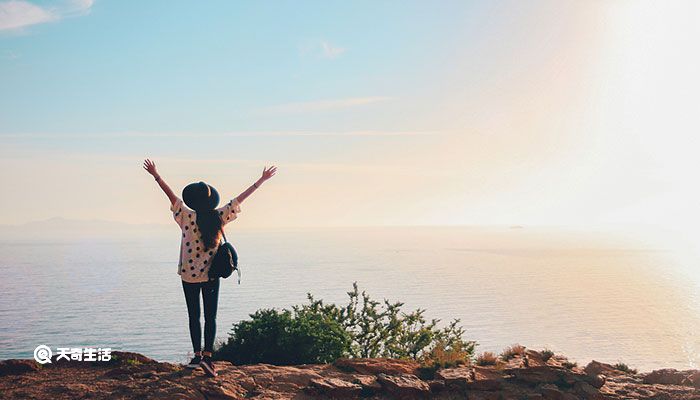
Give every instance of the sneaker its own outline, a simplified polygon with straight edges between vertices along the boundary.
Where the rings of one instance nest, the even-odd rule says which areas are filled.
[[[201,361],[200,365],[207,374],[212,377],[216,377],[218,375],[212,362],[212,361],[211,357],[204,356]]]
[[[198,355],[193,358],[192,359],[186,367],[186,368],[193,369],[199,368],[202,358]]]

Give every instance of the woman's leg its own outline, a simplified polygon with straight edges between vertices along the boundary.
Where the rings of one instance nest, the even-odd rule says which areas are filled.
[[[201,351],[201,336],[200,313],[199,295],[201,284],[199,283],[188,283],[183,281],[182,284],[188,311],[189,323],[189,329],[192,343],[195,354]]]
[[[212,352],[216,331],[216,317],[218,305],[219,285],[219,278],[202,284],[202,295],[203,299],[205,324],[204,329],[204,352]]]

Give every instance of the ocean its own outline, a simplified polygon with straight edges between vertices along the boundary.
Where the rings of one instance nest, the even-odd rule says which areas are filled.
[[[374,298],[405,302],[405,309],[426,308],[426,317],[447,321],[458,317],[466,330],[466,338],[479,342],[477,350],[498,352],[515,342],[534,349],[548,348],[583,364],[593,359],[609,363],[622,362],[645,371],[664,367],[697,368],[700,361],[700,271],[668,249],[591,232],[586,233],[530,228],[408,227],[404,228],[323,228],[240,231],[228,229],[227,235],[239,252],[243,278],[239,286],[233,278],[222,281],[217,322],[217,337],[224,341],[231,326],[259,308],[286,307],[305,302],[308,292],[328,302],[345,303],[354,281]],[[99,347],[139,352],[162,361],[185,361],[191,351],[187,325],[187,313],[177,268],[179,233],[174,229],[145,235],[81,238],[0,240],[0,359],[32,357],[34,348],[41,344],[56,347]]]

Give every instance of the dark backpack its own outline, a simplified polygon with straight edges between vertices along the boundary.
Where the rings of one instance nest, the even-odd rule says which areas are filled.
[[[224,243],[220,244],[217,251],[212,260],[208,273],[209,279],[228,278],[233,273],[234,269],[238,275],[238,282],[240,285],[240,271],[238,268],[238,256],[234,247],[227,240],[222,228],[222,235],[224,239]]]

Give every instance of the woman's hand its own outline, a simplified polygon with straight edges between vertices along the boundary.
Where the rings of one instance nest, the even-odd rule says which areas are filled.
[[[262,175],[260,179],[261,183],[269,179],[276,174],[276,166],[272,166],[268,169],[266,166],[263,170]]]
[[[270,168],[264,167],[261,177],[252,185],[247,189],[237,196],[238,203],[241,203],[251,194],[260,187],[261,184],[275,175],[277,169],[276,166],[271,166]]]
[[[172,204],[175,204],[177,197],[172,191],[165,181],[161,178],[156,169],[156,164],[149,159],[144,160],[143,168],[150,174],[154,177],[157,183],[166,195]]]
[[[146,159],[144,162],[143,167],[146,171],[154,177],[158,177],[158,172],[157,172],[155,163],[150,160],[151,159]]]

